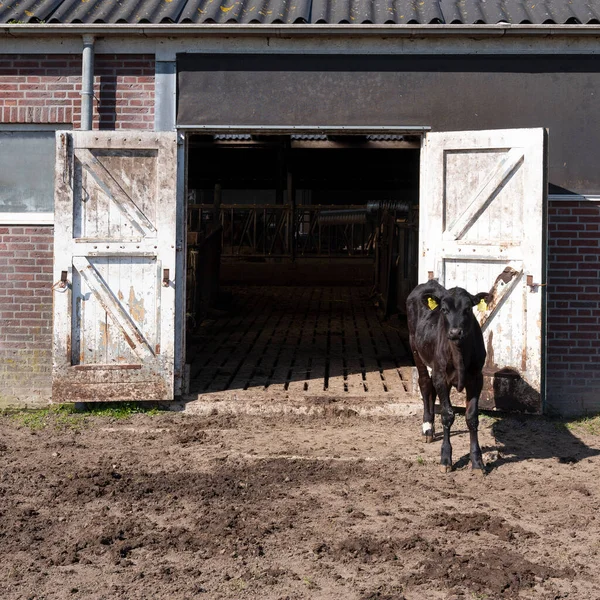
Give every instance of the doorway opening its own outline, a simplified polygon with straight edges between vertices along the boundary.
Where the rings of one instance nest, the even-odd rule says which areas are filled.
[[[364,397],[366,401],[390,397],[396,400],[411,393],[411,363],[404,317],[404,300],[417,281],[417,254],[420,138],[390,135],[332,137],[324,135],[258,136],[230,135],[189,135],[187,159],[187,243],[186,360],[190,368],[190,392],[230,398],[290,397],[296,393],[316,397]]]

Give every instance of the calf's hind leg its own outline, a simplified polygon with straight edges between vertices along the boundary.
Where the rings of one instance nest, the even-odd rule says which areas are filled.
[[[423,400],[424,409],[423,414],[423,424],[422,428],[423,434],[423,442],[428,443],[433,442],[435,430],[434,426],[435,412],[435,404],[436,392],[427,368],[419,355],[417,351],[413,351],[414,359],[419,376],[418,381]]]

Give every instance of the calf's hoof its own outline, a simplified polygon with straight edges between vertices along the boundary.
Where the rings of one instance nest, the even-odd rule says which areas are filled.
[[[480,468],[473,467],[471,470],[472,474],[476,476],[481,478],[485,476],[486,475],[486,471],[484,467],[480,467]]]
[[[445,474],[448,473],[452,472],[452,465],[448,465],[440,464],[439,468],[441,473]]]
[[[433,424],[428,422],[424,422],[422,426],[422,430],[423,438],[424,443],[429,443],[433,442],[434,438],[434,434],[435,432]]]

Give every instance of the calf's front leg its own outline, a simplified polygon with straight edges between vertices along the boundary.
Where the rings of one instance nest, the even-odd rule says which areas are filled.
[[[441,404],[441,417],[443,428],[443,439],[441,451],[441,463],[440,470],[444,473],[452,472],[452,448],[450,438],[451,427],[455,419],[455,414],[449,398],[449,388],[443,375],[442,377],[434,375],[433,382]]]
[[[470,438],[470,455],[473,472],[479,474],[484,474],[485,468],[483,463],[482,454],[478,440],[478,425],[479,421],[478,414],[478,404],[479,398],[483,384],[483,376],[480,374],[472,380],[467,381],[466,386],[467,401],[466,408],[466,422],[469,430]]]

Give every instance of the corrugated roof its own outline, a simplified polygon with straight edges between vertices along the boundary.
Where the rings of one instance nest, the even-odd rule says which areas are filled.
[[[310,19],[312,0],[220,0],[188,0],[178,22],[183,23],[237,23],[241,24],[258,23],[288,24],[301,23],[308,23]]]
[[[338,24],[436,24],[445,23],[439,1],[428,2],[405,0],[360,0],[356,1],[350,0],[313,0],[312,23]]]
[[[43,22],[52,24],[95,23],[159,24],[163,23],[274,24],[417,24],[421,25],[436,24],[600,24],[600,3],[596,0],[385,0],[86,0],[0,0],[0,23],[34,23]]]
[[[62,0],[60,6],[50,15],[45,20],[49,23],[127,23],[131,24],[142,23],[175,23],[186,5],[187,0],[89,0],[85,3],[81,0]]]
[[[539,0],[528,1],[516,0],[466,0],[440,0],[445,22],[449,24],[495,24],[499,23],[532,24],[588,24],[600,22],[600,4],[595,0]]]

